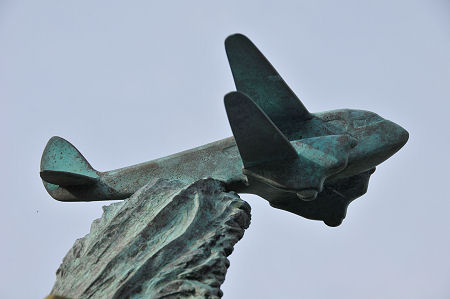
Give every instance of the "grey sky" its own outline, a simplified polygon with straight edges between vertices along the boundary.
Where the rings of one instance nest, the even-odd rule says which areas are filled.
[[[450,136],[448,121],[450,105],[450,3],[446,1],[220,1],[4,1],[0,2],[0,126],[3,211],[0,223],[2,242],[0,249],[0,298],[38,298],[47,295],[54,281],[56,269],[74,241],[88,233],[91,221],[100,216],[102,203],[63,203],[54,201],[45,191],[38,176],[40,156],[47,140],[55,134],[73,142],[97,170],[109,170],[156,158],[232,135],[223,106],[223,94],[235,89],[223,46],[225,36],[237,32],[247,34],[274,65],[311,112],[349,107],[370,110],[405,127],[410,133],[410,141],[398,154],[380,166],[372,177],[368,193],[350,205],[346,219],[340,227],[333,228],[269,207],[266,201],[255,196],[243,196],[252,206],[252,224],[230,258],[231,264],[223,290],[226,298],[450,298],[450,239],[448,179]]]

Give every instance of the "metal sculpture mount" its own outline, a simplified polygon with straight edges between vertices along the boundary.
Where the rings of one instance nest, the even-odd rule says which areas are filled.
[[[267,200],[273,207],[285,210],[310,219],[321,220],[330,226],[338,226],[345,217],[347,208],[350,202],[366,193],[369,179],[377,166],[398,151],[408,140],[408,132],[398,125],[369,111],[345,109],[316,113],[310,113],[254,44],[244,35],[236,34],[226,38],[225,47],[237,90],[225,95],[225,107],[234,137],[228,138],[166,157],[136,165],[110,171],[100,172],[94,169],[74,146],[60,137],[50,138],[42,156],[40,176],[48,193],[56,200],[73,202],[127,199],[152,179],[159,178],[181,181],[187,185],[208,177],[224,182],[226,189],[240,193],[254,193]]]
[[[212,179],[201,179],[187,186],[181,181],[158,179],[150,181],[128,199],[103,207],[104,212],[101,218],[93,221],[89,235],[75,241],[56,273],[56,281],[50,293],[68,298],[145,298],[160,299],[200,298],[217,299],[223,296],[220,286],[224,282],[229,262],[226,257],[233,251],[234,244],[242,238],[244,231],[250,224],[250,206],[235,193],[226,191],[223,183]]]

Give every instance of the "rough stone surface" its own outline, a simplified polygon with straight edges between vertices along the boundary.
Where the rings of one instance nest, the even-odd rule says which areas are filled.
[[[57,278],[51,293],[71,298],[218,298],[222,296],[220,287],[224,280],[229,263],[226,257],[232,252],[234,244],[241,239],[250,222],[250,206],[234,192],[226,192],[221,182],[211,179],[203,179],[187,186],[178,181],[170,181],[161,179],[147,184],[127,200],[106,206],[102,217],[94,221],[89,234],[75,242],[74,246],[69,250],[57,272]]]

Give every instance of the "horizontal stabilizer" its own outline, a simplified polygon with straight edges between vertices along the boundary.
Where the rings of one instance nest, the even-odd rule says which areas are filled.
[[[270,63],[251,41],[245,36],[241,34],[235,34],[228,37],[225,42],[226,51],[234,79],[237,91],[241,92],[249,96],[282,131],[286,127],[285,123],[310,119],[311,115],[298,98]],[[290,132],[282,132],[286,135]]]
[[[77,149],[65,139],[55,136],[50,139],[47,144],[42,155],[41,162],[41,170],[40,175],[43,180],[48,183],[61,186],[71,186],[89,184],[95,183],[99,177],[97,173]]]
[[[243,163],[246,168],[258,165],[275,160],[288,159],[294,160],[298,158],[297,152],[283,134],[259,107],[249,98],[245,95],[239,92],[231,92],[226,95],[224,101],[227,114]]]
[[[45,181],[49,183],[65,187],[70,186],[86,185],[90,185],[96,183],[97,179],[92,177],[79,174],[61,171],[44,170],[40,172],[40,177]]]

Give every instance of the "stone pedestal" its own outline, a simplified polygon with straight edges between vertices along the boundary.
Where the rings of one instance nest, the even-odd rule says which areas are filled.
[[[161,179],[149,183],[127,200],[106,206],[102,217],[94,221],[88,235],[76,241],[65,257],[57,272],[56,281],[51,294],[71,298],[216,298],[222,297],[221,285],[224,281],[229,262],[226,257],[232,253],[234,244],[241,239],[250,222],[250,206],[234,192],[226,192],[221,182],[211,179],[203,179],[187,186],[178,181],[170,181]]]

